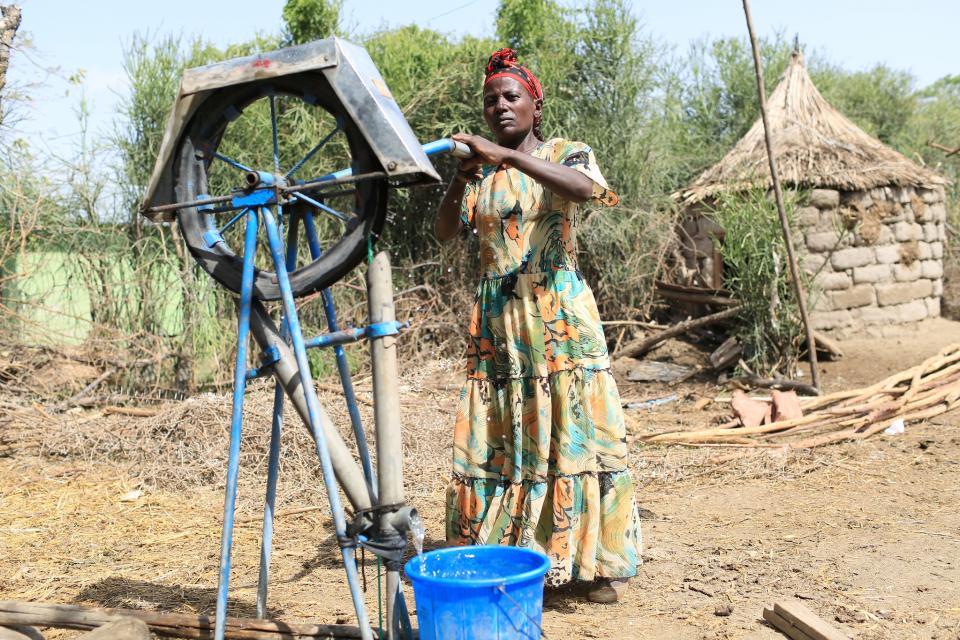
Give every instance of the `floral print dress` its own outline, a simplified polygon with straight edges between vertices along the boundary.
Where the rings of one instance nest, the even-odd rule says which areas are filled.
[[[634,576],[640,559],[641,537],[633,483],[628,470],[624,419],[595,299],[577,267],[574,231],[578,205],[562,198],[519,170],[504,165],[482,167],[482,177],[467,184],[460,219],[479,236],[482,274],[470,323],[466,383],[461,391],[454,435],[453,478],[447,490],[447,540],[453,544],[507,544],[537,549],[550,557],[552,564],[546,583],[556,585],[571,581]],[[588,176],[594,183],[593,204],[613,206],[619,197],[608,188],[589,145],[556,138],[542,143],[531,153],[536,157],[568,166]]]

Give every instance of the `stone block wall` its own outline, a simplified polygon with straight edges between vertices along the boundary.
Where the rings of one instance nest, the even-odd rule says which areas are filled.
[[[847,192],[823,189],[812,189],[805,205],[795,211],[795,226],[800,232],[797,237],[803,269],[814,278],[812,320],[816,329],[841,336],[857,334],[888,335],[902,331],[904,325],[940,315],[946,213],[943,190],[906,187],[881,187],[865,191]]]

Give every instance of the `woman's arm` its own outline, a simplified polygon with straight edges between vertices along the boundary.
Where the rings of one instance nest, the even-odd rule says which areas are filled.
[[[537,158],[530,154],[500,146],[482,137],[465,134],[454,134],[453,139],[467,144],[483,164],[508,164],[535,179],[548,189],[567,200],[579,203],[587,201],[593,196],[594,184],[590,178],[582,173],[569,167]]]
[[[482,159],[476,155],[460,160],[459,170],[449,185],[438,209],[437,219],[435,225],[435,235],[442,242],[449,241],[458,235],[462,226],[460,215],[466,186],[472,179],[479,179]]]
[[[459,234],[462,224],[460,220],[461,206],[466,184],[458,172],[449,185],[438,209],[438,213],[435,225],[435,235],[442,242],[449,241]]]

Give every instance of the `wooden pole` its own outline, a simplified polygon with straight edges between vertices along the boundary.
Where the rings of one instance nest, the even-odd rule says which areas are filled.
[[[396,337],[387,335],[370,340],[373,392],[375,400],[374,410],[377,456],[378,499],[381,505],[398,505],[404,503],[402,435]],[[388,253],[383,251],[374,256],[369,266],[367,280],[370,325],[395,322],[395,308],[392,284],[392,271]],[[386,559],[385,583],[386,603],[386,639],[399,640],[396,631],[399,627],[399,610],[397,600],[399,596],[401,563],[393,559]],[[380,516],[379,528],[382,540],[389,540],[399,535],[401,545],[406,543],[405,530],[398,530],[391,511],[385,511]]]
[[[818,390],[820,389],[815,341],[807,313],[805,293],[799,275],[796,258],[794,253],[791,233],[785,210],[781,188],[776,165],[766,107],[765,90],[759,49],[753,26],[748,0],[742,0],[753,54],[761,115],[763,124],[764,135],[775,199],[786,248],[791,277],[803,325],[805,330],[810,364],[812,386]]]
[[[17,625],[27,625],[37,627],[92,629],[125,617],[139,619],[146,623],[153,633],[160,636],[204,640],[212,639],[214,634],[214,616],[165,613],[138,610],[89,608],[73,605],[49,604],[9,601],[0,601],[0,626]],[[292,640],[297,638],[316,639],[358,639],[362,637],[359,628],[342,625],[325,625],[305,623],[293,623],[241,618],[226,618],[225,638],[237,640]]]

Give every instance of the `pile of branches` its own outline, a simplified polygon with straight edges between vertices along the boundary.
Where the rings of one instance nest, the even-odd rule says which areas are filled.
[[[663,432],[638,438],[652,444],[723,445],[756,448],[805,449],[847,440],[861,440],[886,429],[896,420],[907,422],[926,420],[955,408],[960,400],[960,343],[945,348],[919,365],[893,375],[869,387],[842,391],[804,401],[801,405],[804,411],[803,417],[779,421],[753,427],[741,427],[736,420],[714,428],[681,432]]]

